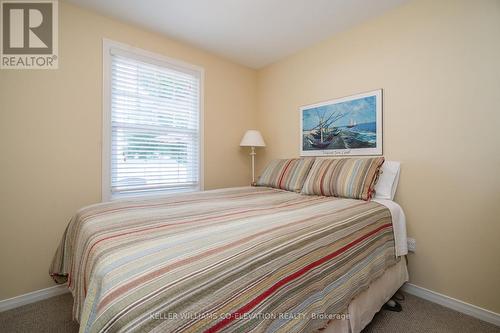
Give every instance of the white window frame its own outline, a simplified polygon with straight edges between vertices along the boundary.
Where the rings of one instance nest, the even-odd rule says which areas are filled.
[[[181,192],[204,191],[204,68],[158,54],[122,43],[103,38],[103,77],[102,122],[102,177],[101,182],[102,196],[101,200],[104,202],[122,198],[132,198],[136,197],[140,198],[170,195]],[[169,68],[178,68],[185,71],[187,70],[195,72],[200,77],[199,98],[199,186],[195,189],[169,190],[140,193],[112,195],[111,188],[111,146],[112,142],[111,123],[111,49],[118,49],[133,55],[134,58]]]

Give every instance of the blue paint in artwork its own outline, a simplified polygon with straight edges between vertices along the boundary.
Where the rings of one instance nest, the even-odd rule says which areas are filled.
[[[303,128],[303,150],[330,149],[367,148],[372,148],[376,146],[377,136],[376,132],[377,128],[376,117],[376,96],[370,96],[343,102],[316,107],[303,110],[302,116]]]
[[[303,113],[303,130],[310,130],[318,124],[318,113],[323,114],[327,116],[333,113],[340,114],[346,114],[332,125],[338,127],[342,127],[350,124],[351,119],[358,124],[369,123],[376,123],[376,96],[370,96],[354,100],[307,109]]]
[[[355,126],[355,129],[359,131],[370,132],[376,133],[376,122],[371,122],[367,123],[362,123]]]

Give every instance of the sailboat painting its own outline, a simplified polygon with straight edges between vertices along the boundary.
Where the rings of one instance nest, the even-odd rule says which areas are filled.
[[[369,92],[336,99],[311,105],[300,107],[300,117],[301,129],[300,134],[301,146],[300,151],[302,156],[335,155],[382,155],[382,89]]]

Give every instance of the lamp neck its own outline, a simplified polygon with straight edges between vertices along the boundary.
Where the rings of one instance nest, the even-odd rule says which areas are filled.
[[[252,146],[251,149],[251,153],[250,153],[252,164],[252,181],[251,185],[254,186],[255,184],[255,157],[256,153],[255,151],[255,147]]]

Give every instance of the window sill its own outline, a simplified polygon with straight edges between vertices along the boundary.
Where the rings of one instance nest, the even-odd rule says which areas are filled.
[[[121,200],[136,200],[153,199],[164,198],[174,196],[180,194],[200,192],[203,190],[199,187],[195,188],[162,190],[152,192],[140,193],[135,193],[119,194],[111,195],[108,200],[103,200],[103,202],[107,202]]]

